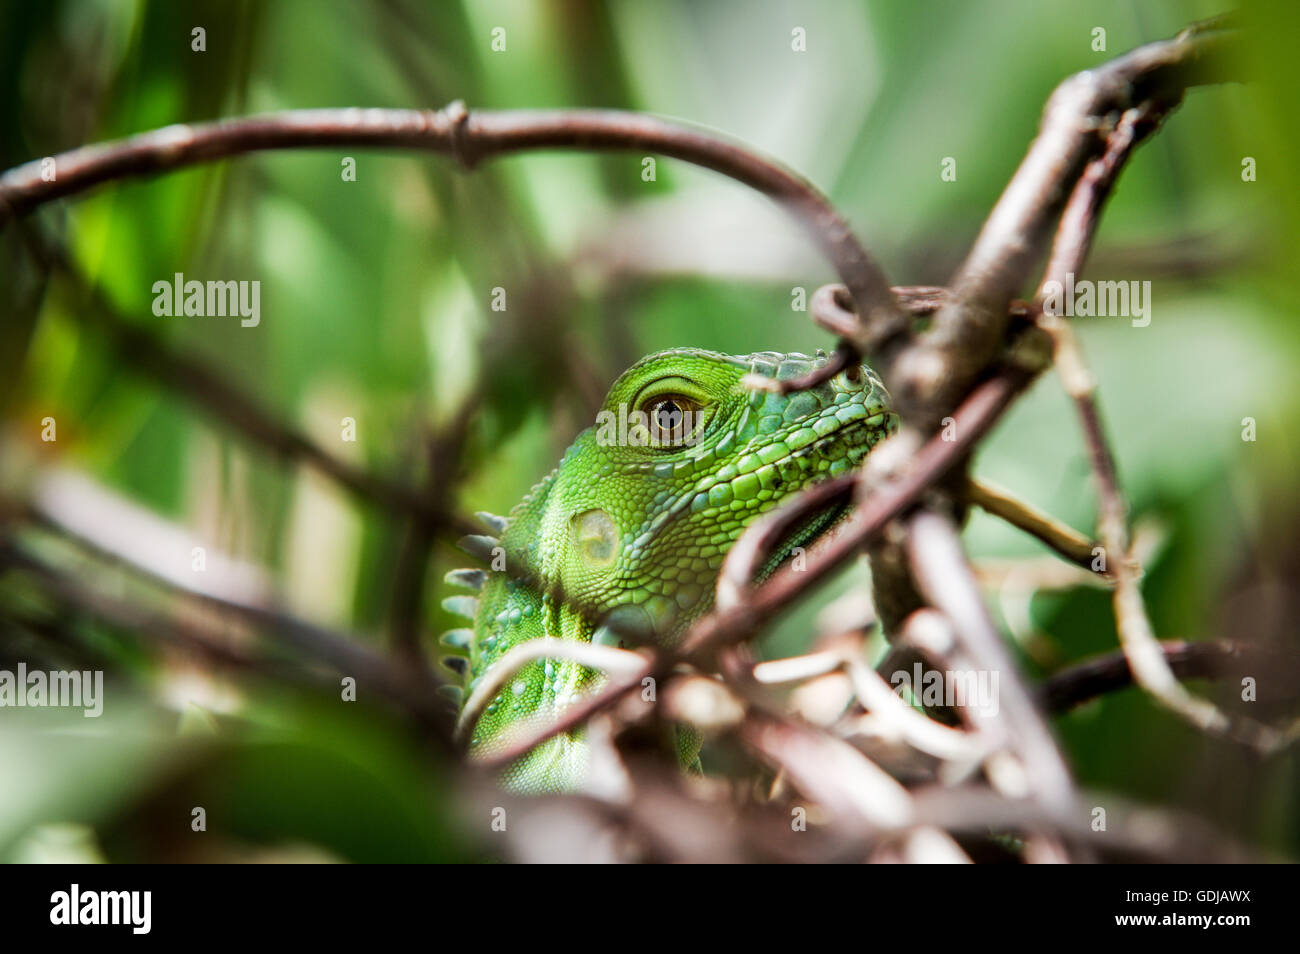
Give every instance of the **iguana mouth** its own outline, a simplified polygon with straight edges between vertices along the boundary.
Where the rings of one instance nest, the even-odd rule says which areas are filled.
[[[796,557],[795,549],[817,541],[848,515],[852,501],[845,499],[827,505],[811,514],[806,520],[789,531],[771,551],[772,556],[755,578],[755,582],[761,582]],[[855,431],[871,432],[876,421],[884,422],[884,415],[892,414],[886,406],[875,407],[866,418],[853,421],[827,435],[820,441],[806,449],[810,451],[822,445],[823,441],[842,442]],[[786,496],[776,506],[782,506],[791,498],[830,479],[823,477],[811,481]],[[894,428],[888,427],[879,438],[869,439],[860,446],[862,458]]]
[[[813,514],[803,523],[791,530],[772,551],[773,555],[755,579],[755,583],[760,583],[796,558],[796,549],[816,542],[848,515],[850,508],[848,502],[831,504]]]

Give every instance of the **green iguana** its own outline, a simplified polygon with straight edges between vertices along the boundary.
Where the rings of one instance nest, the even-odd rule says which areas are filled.
[[[746,374],[789,381],[825,364],[826,355],[759,353],[741,357],[683,348],[654,354],[635,364],[613,384],[594,425],[581,433],[559,463],[505,518],[479,515],[497,535],[467,538],[461,545],[489,563],[496,555],[498,572],[458,569],[447,581],[481,590],[479,597],[451,597],[443,606],[473,620],[473,628],[447,633],[443,643],[468,651],[468,659],[452,656],[472,692],[495,662],[520,642],[544,636],[618,645],[629,636],[671,647],[712,604],[717,575],[728,549],[754,519],[813,482],[849,471],[897,425],[882,384],[867,366],[853,376],[843,373],[816,388],[784,395],[746,385]],[[543,659],[521,669],[483,710],[469,736],[471,755],[491,752],[508,728],[533,719],[550,719],[599,685],[604,675],[577,663]],[[560,733],[513,763],[503,774],[503,785],[521,793],[581,788],[587,755],[582,730]],[[837,508],[819,514],[787,540],[780,557],[824,533],[844,512]],[[689,764],[699,747],[687,744],[680,753]],[[512,562],[507,570],[499,559],[504,552]]]

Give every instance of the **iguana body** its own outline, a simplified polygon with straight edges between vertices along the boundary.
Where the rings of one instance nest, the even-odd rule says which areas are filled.
[[[477,606],[462,596],[446,603],[473,618],[473,629],[451,642],[467,646],[470,691],[496,661],[520,642],[544,636],[617,645],[644,640],[671,647],[712,604],[717,575],[728,549],[755,518],[814,481],[849,471],[895,426],[882,385],[866,367],[855,380],[844,374],[812,390],[783,395],[743,385],[746,373],[788,381],[821,365],[826,358],[766,353],[737,357],[684,348],[650,355],[615,381],[594,426],[580,433],[555,470],[512,510],[500,540],[479,537],[472,548],[485,558],[506,555],[510,568],[498,572],[456,571],[448,579],[482,586]],[[484,754],[501,743],[505,729],[523,722],[549,719],[598,686],[604,675],[570,661],[540,661],[520,670],[482,713],[470,736],[471,754]],[[504,774],[504,785],[525,792],[580,788],[587,754],[581,731],[561,733],[514,763]],[[836,510],[819,515],[790,539],[778,559],[824,532],[841,514]]]

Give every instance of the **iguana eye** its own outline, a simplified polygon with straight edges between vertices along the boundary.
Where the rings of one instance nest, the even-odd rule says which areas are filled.
[[[662,445],[677,445],[683,443],[689,435],[694,433],[699,423],[700,405],[692,399],[680,394],[668,394],[654,397],[645,403],[644,409],[647,416],[650,435],[653,442]]]

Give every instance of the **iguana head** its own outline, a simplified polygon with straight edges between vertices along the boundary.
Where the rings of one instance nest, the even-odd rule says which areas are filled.
[[[511,563],[510,571],[487,574],[468,647],[471,689],[495,661],[523,640],[546,636],[628,645],[646,641],[671,646],[712,603],[717,574],[729,548],[755,518],[817,480],[847,472],[896,426],[882,384],[866,366],[855,378],[843,373],[815,389],[784,395],[747,386],[746,374],[788,381],[824,364],[825,355],[763,353],[739,357],[681,348],[654,354],[635,364],[614,383],[594,423],[577,437],[555,470],[512,511],[501,544]],[[553,716],[600,682],[601,674],[571,662],[532,662],[493,700],[472,731],[472,751],[488,751],[508,726]],[[506,782],[523,791],[571,786],[579,779],[585,754],[579,734],[563,734],[534,750],[507,772]],[[810,542],[841,515],[831,509],[796,531],[766,573],[795,546]]]

